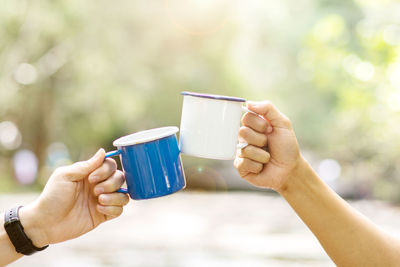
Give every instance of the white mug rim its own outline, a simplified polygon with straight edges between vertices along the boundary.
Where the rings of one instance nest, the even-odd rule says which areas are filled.
[[[212,94],[206,94],[194,92],[182,91],[181,93],[184,97],[187,96],[202,98],[217,100],[223,100],[237,102],[246,102],[246,99],[237,97],[228,96]]]

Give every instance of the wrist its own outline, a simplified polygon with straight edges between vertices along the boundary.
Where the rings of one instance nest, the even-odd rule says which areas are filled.
[[[306,161],[302,155],[298,158],[298,159],[292,170],[287,177],[286,182],[278,191],[279,194],[283,196],[290,194],[297,191],[299,187],[304,185],[305,180],[313,171],[311,167],[307,161]]]
[[[47,235],[44,228],[41,223],[41,219],[34,204],[30,204],[19,209],[19,217],[25,233],[36,247],[40,248],[49,245]]]

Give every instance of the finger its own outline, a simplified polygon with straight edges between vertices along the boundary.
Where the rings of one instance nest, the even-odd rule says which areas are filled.
[[[118,170],[114,172],[114,174],[104,181],[98,184],[94,187],[94,193],[95,195],[99,195],[103,193],[112,193],[118,190],[124,182],[125,180],[124,173]]]
[[[105,151],[101,147],[96,153],[93,157],[86,161],[77,162],[69,166],[62,167],[56,170],[60,172],[66,177],[72,181],[78,181],[83,179],[96,169],[103,163],[105,155]]]
[[[123,211],[123,207],[119,206],[105,206],[98,204],[97,207],[98,212],[99,212],[105,215],[113,217],[117,217],[121,215]]]
[[[267,121],[259,116],[255,115],[251,113],[246,113],[242,118],[242,123],[243,125],[253,129],[254,130],[261,133],[265,133],[267,131],[269,124]]]
[[[99,195],[98,200],[99,204],[103,205],[104,206],[124,206],[128,204],[130,199],[129,198],[127,194],[119,193],[110,193],[108,194],[103,194]]]
[[[270,158],[270,154],[265,150],[261,148],[254,146],[250,145],[246,147],[245,148],[238,150],[238,156],[242,158],[247,158],[254,161],[264,164],[268,163]]]
[[[101,182],[105,180],[113,174],[117,169],[117,164],[115,160],[110,158],[107,158],[100,167],[95,170],[89,175],[88,179],[90,183],[97,183]]]
[[[244,177],[251,173],[257,174],[262,171],[263,167],[263,164],[260,163],[249,159],[248,158],[244,158],[236,157],[234,163],[235,168],[237,169],[241,177]]]
[[[289,129],[291,129],[291,124],[289,119],[282,113],[269,101],[265,101],[263,102],[248,102],[248,107],[250,110],[255,112],[261,115],[270,122],[273,127],[279,127]]]
[[[267,145],[267,138],[266,134],[264,134],[257,132],[250,128],[245,126],[242,126],[239,130],[239,138],[243,139],[245,141],[249,144],[260,147],[263,147]]]

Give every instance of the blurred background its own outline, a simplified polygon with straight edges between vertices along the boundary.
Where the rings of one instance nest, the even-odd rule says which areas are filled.
[[[171,125],[179,126],[182,100],[181,90],[245,97],[250,100],[271,100],[292,120],[303,153],[324,180],[344,197],[374,203],[400,203],[400,54],[400,2],[396,0],[293,0],[271,1],[217,0],[109,1],[3,0],[0,10],[0,189],[5,204],[13,197],[27,199],[41,191],[49,176],[56,167],[87,158],[100,147],[112,150],[112,140],[139,130]],[[244,196],[250,198],[271,193],[267,191],[257,192],[236,174],[230,161],[213,161],[183,156],[189,193],[182,193],[182,198],[200,195],[206,199],[221,195],[223,199]],[[236,206],[223,206],[225,212],[236,212]],[[316,254],[328,261],[319,247]],[[178,266],[173,260],[167,266]],[[239,191],[231,194],[223,192]]]

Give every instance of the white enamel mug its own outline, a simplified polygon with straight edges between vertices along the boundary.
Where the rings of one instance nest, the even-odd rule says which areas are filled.
[[[181,94],[184,96],[180,129],[180,137],[179,141],[180,151],[185,154],[198,157],[223,160],[232,160],[235,156],[238,140],[238,134],[240,126],[240,121],[243,110],[254,114],[242,105],[247,101],[242,98],[205,94],[190,92],[182,92]],[[248,144],[240,144],[241,149]]]

